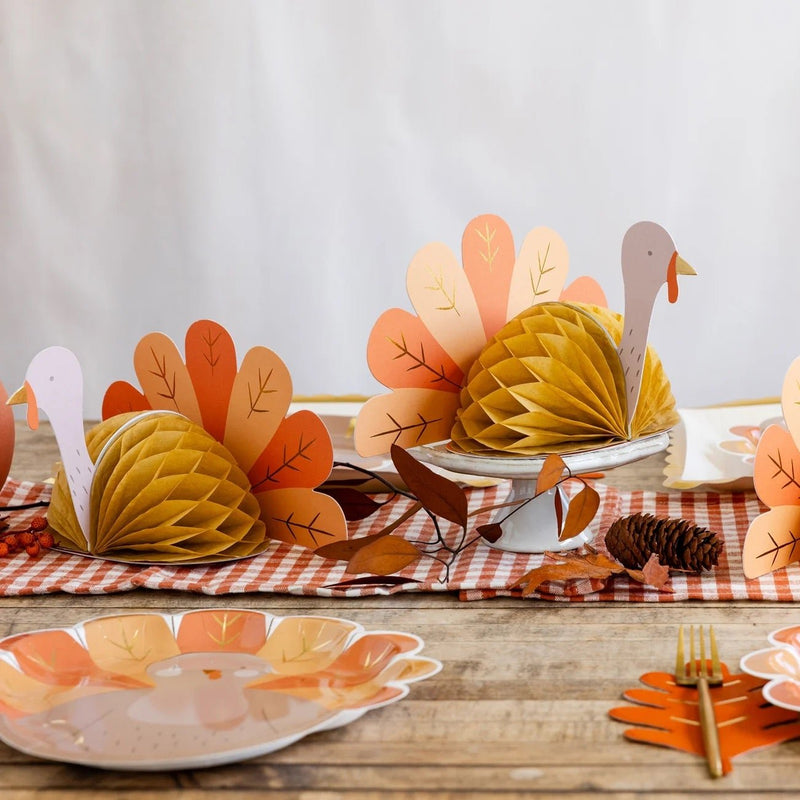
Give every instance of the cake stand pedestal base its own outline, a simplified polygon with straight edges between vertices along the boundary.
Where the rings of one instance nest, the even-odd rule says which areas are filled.
[[[569,504],[569,499],[561,487],[552,488],[535,498],[536,480],[516,479],[512,481],[512,490],[507,501],[522,501],[528,498],[532,498],[506,519],[502,521],[514,508],[500,509],[494,521],[502,523],[502,536],[489,546],[507,551],[524,553],[557,552],[575,549],[589,541],[589,536],[585,531],[574,537],[560,541],[556,509],[557,495],[561,504],[562,520],[566,517]]]
[[[559,492],[562,505],[562,519],[566,519],[569,501],[561,488],[557,487],[540,495],[515,511],[513,507],[501,508],[493,521],[502,523],[502,536],[490,546],[507,551],[526,553],[556,552],[575,549],[590,541],[590,536],[585,532],[564,541],[558,539],[558,526],[555,505],[555,493]],[[419,460],[457,473],[512,479],[512,493],[508,500],[521,500],[534,497],[537,478],[546,457],[522,457],[470,454],[453,450],[449,441],[415,447],[410,452]],[[665,450],[669,443],[668,430],[650,436],[593,449],[561,454],[571,475],[606,470],[633,462]]]

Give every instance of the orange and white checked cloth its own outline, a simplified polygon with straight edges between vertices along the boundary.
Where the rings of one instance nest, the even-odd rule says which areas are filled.
[[[177,567],[155,566],[130,566],[102,560],[50,552],[35,560],[23,554],[0,560],[0,596],[59,592],[101,594],[143,587],[218,594],[265,592],[342,597],[388,594],[403,591],[453,591],[464,601],[519,593],[509,587],[527,571],[541,564],[544,556],[506,553],[478,543],[461,553],[452,564],[447,581],[441,564],[426,558],[399,574],[417,581],[393,587],[363,586],[335,589],[330,585],[356,577],[345,573],[345,564],[320,558],[304,548],[277,543],[258,557],[218,566]],[[718,568],[701,576],[673,573],[666,592],[646,587],[620,574],[606,581],[588,580],[544,583],[532,598],[575,602],[612,601],[753,600],[800,601],[800,565],[795,564],[757,580],[745,580],[741,567],[741,546],[750,521],[763,510],[754,493],[621,492],[598,483],[601,505],[590,531],[596,535],[595,546],[603,550],[602,537],[615,519],[638,511],[691,520],[724,536],[725,544]],[[0,507],[26,503],[50,497],[48,485],[8,480],[0,495]],[[382,508],[373,517],[354,525],[352,535],[375,533],[409,506],[403,498]],[[510,491],[508,484],[469,491],[471,510],[502,502]],[[413,540],[432,540],[433,527],[422,512],[399,531]],[[43,508],[13,512],[12,528],[24,527],[32,516],[43,513]],[[444,536],[454,537],[460,530],[442,520]],[[489,521],[487,514],[474,517],[475,525]]]

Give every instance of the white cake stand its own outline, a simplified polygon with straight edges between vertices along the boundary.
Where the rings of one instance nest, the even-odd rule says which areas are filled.
[[[570,539],[559,541],[554,502],[555,493],[560,492],[564,518],[567,512],[568,499],[560,486],[541,495],[520,508],[502,523],[503,535],[491,546],[508,551],[527,553],[538,553],[548,551],[563,551],[577,548],[590,540],[585,531]],[[479,475],[512,480],[512,491],[508,500],[523,500],[535,496],[536,481],[546,457],[487,456],[463,453],[451,450],[447,441],[413,448],[410,452],[419,460],[457,473]],[[562,458],[573,475],[589,472],[602,471],[634,462],[665,450],[669,443],[668,431],[653,435],[594,449],[562,454]],[[499,509],[495,521],[502,520],[513,508]]]

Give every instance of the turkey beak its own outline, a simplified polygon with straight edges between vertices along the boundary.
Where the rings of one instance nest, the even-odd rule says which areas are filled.
[[[672,256],[668,268],[667,278],[668,288],[668,299],[670,303],[675,303],[678,298],[678,288],[677,275],[697,275],[696,271],[682,258],[678,254],[676,250]]]
[[[6,402],[7,405],[14,405],[27,404],[27,420],[30,430],[37,430],[39,422],[38,413],[38,409],[35,396],[29,383],[26,380],[22,386],[10,396]]]
[[[675,262],[676,260],[676,271],[678,275],[687,275],[696,276],[697,272],[692,266],[676,253]]]
[[[203,672],[209,680],[219,680],[222,676],[222,672],[218,669],[203,669]]]

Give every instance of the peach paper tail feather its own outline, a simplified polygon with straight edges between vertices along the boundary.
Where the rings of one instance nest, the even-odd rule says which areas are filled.
[[[790,365],[784,380],[782,392],[782,410],[787,429],[780,425],[771,425],[764,432],[757,445],[754,467],[754,485],[759,498],[770,509],[753,520],[744,541],[742,557],[744,574],[748,578],[756,578],[800,560],[800,357]]]
[[[253,347],[238,366],[234,343],[229,333],[215,321],[199,320],[187,330],[185,363],[174,343],[160,332],[145,336],[135,350],[134,363],[143,391],[121,381],[109,386],[103,404],[103,419],[129,410],[129,406],[159,408],[179,412],[201,426],[229,450],[250,481],[270,537],[305,546],[348,538],[343,512],[333,499],[314,490],[328,477],[334,460],[330,436],[320,419],[310,411],[286,416],[292,397],[291,375],[282,360],[266,347]]]
[[[424,246],[413,258],[407,271],[407,289],[415,314],[393,308],[383,314],[375,324],[367,346],[367,362],[375,378],[392,391],[366,403],[357,420],[355,440],[358,451],[364,456],[388,453],[391,444],[409,447],[449,438],[458,407],[458,397],[464,378],[487,341],[512,317],[530,305],[561,298],[569,264],[566,245],[553,230],[538,227],[528,234],[517,256],[510,227],[497,216],[486,213],[468,222],[462,237],[462,266],[447,245],[435,243]],[[566,289],[571,300],[595,303],[605,296],[595,281],[583,277]]]

